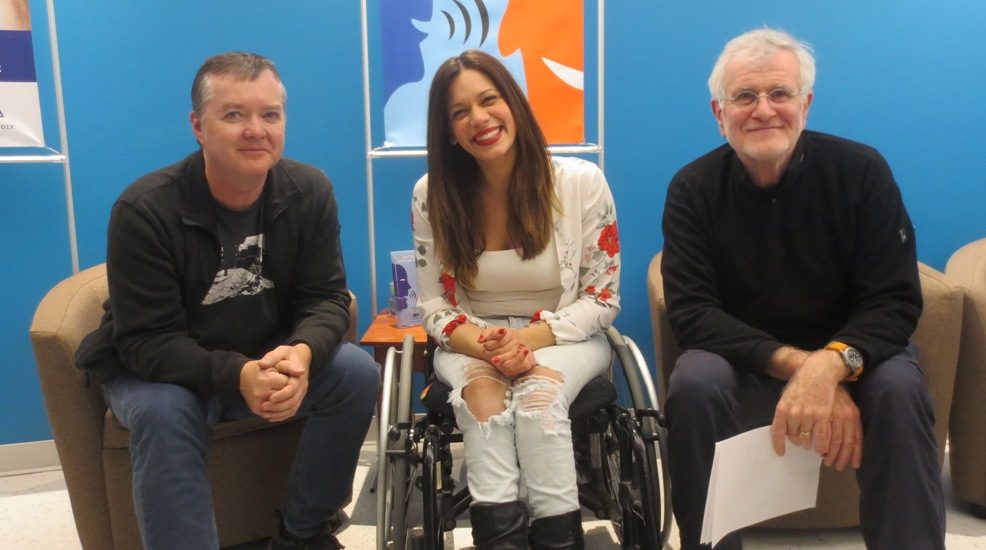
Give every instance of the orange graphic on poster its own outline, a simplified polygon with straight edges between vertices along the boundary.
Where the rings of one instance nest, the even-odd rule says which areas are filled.
[[[528,99],[549,143],[582,143],[584,139],[584,107],[583,0],[510,0],[501,24],[498,40],[501,55],[506,57],[519,50],[523,59]]]

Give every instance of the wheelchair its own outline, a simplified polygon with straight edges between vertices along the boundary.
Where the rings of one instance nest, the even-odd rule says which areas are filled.
[[[634,342],[611,327],[606,333],[613,355],[608,373],[593,380],[584,387],[570,406],[580,505],[600,519],[609,520],[623,549],[658,550],[665,548],[671,527],[670,486],[667,468],[666,427],[646,363]],[[415,416],[412,412],[413,337],[406,337],[400,350],[390,347],[386,359],[378,424],[377,517],[377,550],[441,550],[447,548],[446,542],[460,515],[468,509],[471,499],[465,482],[453,479],[452,444],[462,442],[448,398],[449,387],[435,378],[430,359],[433,348],[426,351],[426,387],[420,398],[428,412]],[[626,391],[618,392],[614,383],[622,379]],[[420,502],[420,513],[412,508]]]

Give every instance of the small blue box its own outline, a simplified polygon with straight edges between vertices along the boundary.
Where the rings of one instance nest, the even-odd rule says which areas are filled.
[[[406,250],[404,251],[391,251],[391,257],[393,281],[393,293],[390,306],[397,320],[397,327],[407,327],[422,324],[422,316],[417,304],[417,300],[419,289],[417,279],[416,260],[414,250]]]

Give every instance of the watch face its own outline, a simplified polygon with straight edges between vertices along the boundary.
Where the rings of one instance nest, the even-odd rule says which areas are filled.
[[[853,370],[861,369],[863,366],[863,358],[860,352],[854,348],[848,347],[845,351],[844,356],[847,363],[849,367]]]

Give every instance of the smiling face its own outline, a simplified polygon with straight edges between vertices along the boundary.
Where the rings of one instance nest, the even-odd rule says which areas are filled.
[[[721,103],[717,100],[712,100],[712,109],[718,123],[720,131],[736,152],[739,158],[758,184],[775,184],[789,163],[798,140],[805,127],[808,112],[813,96],[810,92],[781,104],[776,104],[763,97],[752,105],[744,107],[733,103],[729,98],[733,98],[742,91],[751,91],[759,94],[782,88],[799,93],[799,64],[795,54],[786,49],[779,49],[765,60],[733,60],[726,65],[724,76],[726,99]]]
[[[511,110],[500,91],[484,73],[473,69],[464,69],[452,82],[448,91],[448,119],[454,140],[473,157],[484,171],[494,168],[512,168],[515,157],[516,126]]]
[[[222,203],[227,195],[262,190],[267,173],[283,156],[286,120],[283,89],[279,80],[268,70],[253,81],[213,75],[208,77],[206,100],[199,113],[192,112],[191,121],[194,134],[202,148],[205,159],[206,174],[212,194]]]

